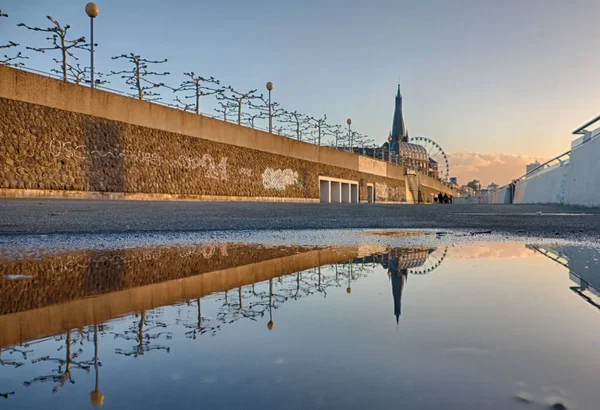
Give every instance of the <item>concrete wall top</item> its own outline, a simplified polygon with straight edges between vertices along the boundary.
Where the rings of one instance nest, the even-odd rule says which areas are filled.
[[[0,97],[121,122],[190,136],[246,148],[363,172],[403,180],[406,171],[403,167],[321,146],[299,141],[273,134],[145,101],[54,79],[44,76],[0,65]],[[420,175],[422,184],[444,192],[452,193],[452,190],[438,181],[425,175]]]

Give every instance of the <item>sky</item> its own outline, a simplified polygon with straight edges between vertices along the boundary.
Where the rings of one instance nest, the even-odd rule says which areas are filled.
[[[343,124],[351,116],[354,129],[383,144],[391,127],[397,83],[401,84],[406,124],[410,135],[428,137],[439,143],[450,156],[450,173],[464,183],[475,177],[485,183],[504,183],[523,174],[526,163],[534,159],[548,159],[569,150],[573,130],[600,113],[600,84],[598,80],[600,25],[600,0],[437,0],[404,1],[398,0],[299,0],[295,1],[239,0],[217,1],[97,0],[101,13],[95,21],[96,68],[103,73],[127,67],[110,57],[132,52],[150,59],[168,58],[168,62],[156,68],[172,73],[163,81],[177,86],[186,70],[217,78],[239,90],[259,89],[263,93],[266,81],[274,82],[273,98],[285,108],[317,117],[326,114],[330,122]],[[44,34],[15,26],[20,22],[47,28],[46,14],[71,27],[74,36],[89,35],[89,21],[84,12],[85,1],[3,0],[0,9],[10,17],[0,20],[0,45],[10,39],[22,45],[43,46]],[[51,56],[26,50],[28,66],[46,71],[54,67]],[[109,87],[125,90],[120,78],[111,77]],[[212,112],[213,103],[208,96],[202,110]],[[81,64],[87,64],[87,55],[81,54]]]

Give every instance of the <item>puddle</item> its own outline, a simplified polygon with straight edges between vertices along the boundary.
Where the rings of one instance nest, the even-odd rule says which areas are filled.
[[[598,409],[600,318],[600,250],[568,244],[505,242],[452,243],[437,241],[392,245],[398,237],[437,237],[428,233],[386,231],[361,233],[362,243],[347,243],[342,246],[213,242],[139,246],[56,249],[0,249],[0,403],[12,409],[46,408],[55,409],[96,407],[137,409],[188,408],[202,402],[203,407],[226,409],[305,408],[363,408],[466,409],[498,408],[507,409]]]
[[[411,237],[429,235],[433,234],[433,232],[423,231],[395,231],[392,230],[388,231],[367,231],[363,233],[366,235],[380,236],[393,237]]]

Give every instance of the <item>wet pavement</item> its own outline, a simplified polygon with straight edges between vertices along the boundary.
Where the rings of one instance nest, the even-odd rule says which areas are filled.
[[[480,232],[431,230],[417,231],[360,231],[252,232],[243,234],[169,235],[101,236],[88,234],[75,241],[55,236],[4,239],[0,247],[0,409],[78,409],[99,406],[109,409],[216,408],[223,409],[389,409],[600,409],[600,372],[600,251],[595,245],[560,239],[526,239]]]
[[[349,229],[363,228],[452,229],[486,230],[520,236],[557,237],[575,239],[600,240],[600,208],[586,208],[557,205],[413,205],[383,204],[239,203],[123,201],[4,199],[0,202],[0,235],[41,234],[124,233],[147,232],[188,232],[264,230]]]

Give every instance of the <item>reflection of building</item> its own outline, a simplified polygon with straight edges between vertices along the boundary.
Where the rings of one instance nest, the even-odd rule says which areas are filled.
[[[398,324],[401,313],[402,292],[406,283],[408,275],[408,269],[422,266],[425,262],[430,252],[430,249],[407,249],[398,248],[390,250],[388,256],[387,267],[392,286],[392,291],[394,302],[394,314]]]
[[[487,188],[488,192],[492,192],[497,190],[499,186],[500,185],[494,184],[496,183],[493,183],[489,184]]]
[[[600,298],[600,250],[592,248],[582,248],[578,246],[566,246],[544,247],[532,245],[527,245],[527,248],[532,249],[538,252],[569,269],[569,278],[577,285],[570,288],[572,290],[589,303],[600,309],[600,304],[592,300],[588,295],[583,293],[587,291],[599,298]]]
[[[371,262],[379,263],[387,270],[392,286],[392,292],[394,303],[394,314],[398,324],[401,311],[402,293],[407,280],[409,269],[420,267],[424,265],[433,249],[428,249],[392,248],[387,253],[374,255],[366,259]]]

